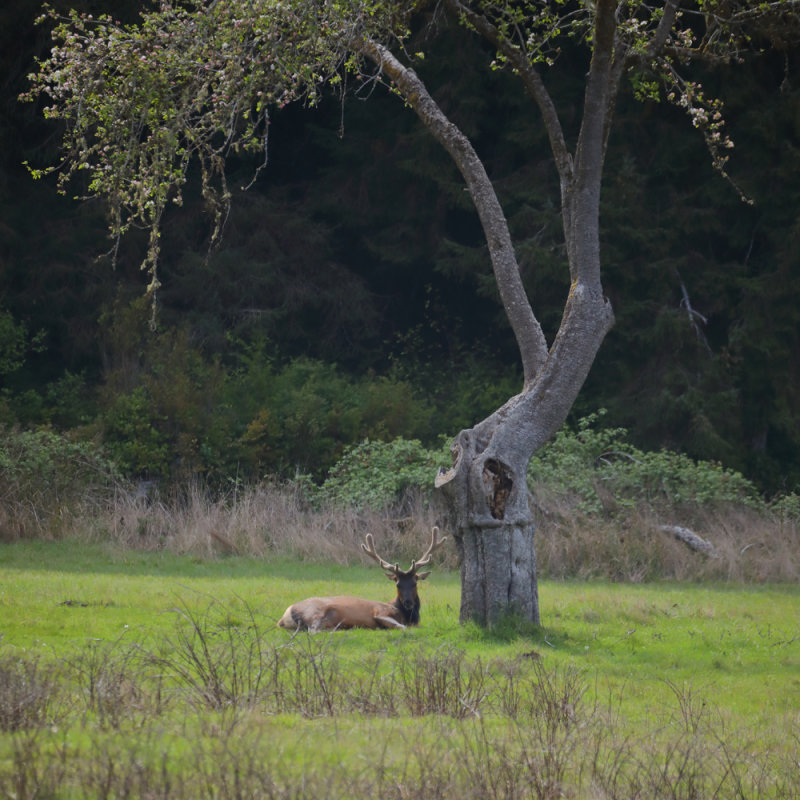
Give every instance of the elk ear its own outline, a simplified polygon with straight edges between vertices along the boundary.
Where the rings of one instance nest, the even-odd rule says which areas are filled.
[[[430,571],[426,571],[426,572],[417,573],[416,576],[417,580],[423,580],[427,578],[431,573]]]
[[[386,572],[384,573],[387,578],[396,582],[397,578],[396,574],[394,573]]]

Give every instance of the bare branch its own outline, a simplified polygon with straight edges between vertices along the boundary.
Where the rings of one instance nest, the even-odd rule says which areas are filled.
[[[655,58],[663,49],[669,37],[677,16],[679,0],[666,0],[663,14],[647,51],[650,58]]]
[[[429,93],[424,84],[412,69],[402,64],[386,46],[374,41],[366,39],[352,43],[361,53],[372,60],[393,82],[394,86],[429,130],[451,156],[463,176],[483,226],[501,299],[519,347],[526,382],[533,379],[547,358],[547,344],[541,327],[533,312],[525,291],[505,216],[484,166],[468,139],[459,128],[450,121]]]
[[[478,14],[458,0],[445,0],[446,5],[455,13],[463,17],[472,27],[501,53],[519,76],[528,92],[537,104],[543,119],[550,143],[551,148],[562,183],[568,183],[572,175],[572,160],[566,144],[562,128],[556,108],[540,74],[531,64],[520,47],[501,35],[498,29],[484,15]]]
[[[576,153],[576,170],[596,172],[602,170],[603,159],[602,154],[605,138],[603,134],[607,126],[612,87],[610,80],[615,41],[616,17],[614,0],[598,0],[595,15],[594,47],[586,85],[583,120]]]

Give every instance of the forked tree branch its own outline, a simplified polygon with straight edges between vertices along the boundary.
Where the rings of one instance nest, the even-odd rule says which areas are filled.
[[[652,59],[658,56],[664,48],[667,42],[676,19],[680,0],[666,0],[663,14],[656,29],[654,36],[647,49],[647,56]]]
[[[462,17],[505,58],[519,76],[528,92],[539,108],[543,120],[562,185],[568,184],[572,176],[572,160],[566,143],[558,114],[552,99],[539,72],[528,60],[524,52],[509,39],[501,35],[500,31],[483,15],[477,13],[459,0],[445,0],[445,5],[454,13]]]
[[[354,44],[361,54],[372,60],[393,83],[395,88],[417,114],[425,126],[450,154],[464,179],[480,219],[486,237],[498,288],[505,311],[517,341],[521,356],[525,383],[531,381],[538,373],[547,358],[547,344],[540,324],[534,314],[522,283],[520,272],[504,213],[484,166],[468,139],[459,128],[450,121],[429,93],[423,82],[412,69],[402,64],[386,46],[366,38]]]

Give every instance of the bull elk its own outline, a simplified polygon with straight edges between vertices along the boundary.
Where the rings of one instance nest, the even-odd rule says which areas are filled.
[[[401,570],[397,564],[391,564],[376,554],[372,534],[367,534],[362,550],[379,564],[388,578],[396,582],[397,596],[393,602],[377,602],[350,596],[311,597],[289,606],[278,623],[279,627],[296,630],[303,629],[314,631],[356,628],[405,628],[419,623],[420,600],[417,590],[418,581],[426,579],[431,572],[418,572],[419,568],[428,565],[434,552],[445,542],[447,537],[439,538],[439,527],[433,527],[431,541],[427,550],[419,560],[413,560],[408,571]]]

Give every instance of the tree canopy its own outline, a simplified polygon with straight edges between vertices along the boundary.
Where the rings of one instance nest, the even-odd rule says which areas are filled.
[[[33,76],[30,96],[47,95],[46,116],[66,121],[59,180],[62,191],[78,173],[88,172],[88,195],[104,197],[111,205],[111,234],[116,240],[134,225],[151,230],[147,264],[152,273],[151,293],[159,287],[156,271],[160,224],[168,202],[181,204],[189,166],[195,158],[201,166],[203,194],[215,210],[217,236],[230,196],[223,166],[228,155],[244,150],[263,153],[265,165],[269,157],[270,111],[296,101],[316,105],[326,85],[363,94],[382,81],[391,85],[411,73],[394,61],[393,47],[404,53],[415,15],[437,16],[445,8],[497,49],[492,68],[511,68],[540,108],[562,184],[574,168],[555,103],[542,76],[542,69],[553,68],[566,44],[583,43],[593,49],[597,35],[613,37],[612,87],[627,74],[638,98],[664,98],[684,109],[705,138],[716,167],[724,172],[732,142],[726,132],[721,101],[684,74],[691,61],[737,60],[747,49],[791,40],[798,27],[795,0],[753,3],[745,0],[702,0],[651,4],[636,0],[614,4],[606,32],[596,27],[596,2],[407,2],[370,2],[363,0],[311,3],[276,0],[214,0],[200,4],[162,1],[158,10],[144,13],[141,23],[123,25],[113,18],[72,11],[66,20],[50,7],[43,17],[59,20],[52,34],[56,44]],[[419,87],[399,91],[412,106]],[[602,148],[606,147],[610,124],[603,133]],[[421,50],[409,59],[425,57]]]

